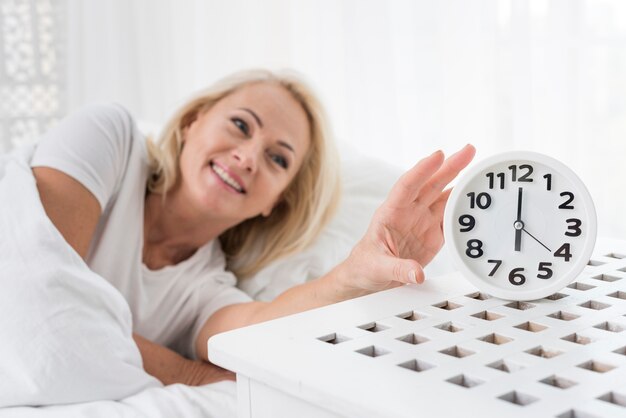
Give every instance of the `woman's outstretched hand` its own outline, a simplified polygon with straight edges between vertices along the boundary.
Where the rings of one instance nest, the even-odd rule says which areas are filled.
[[[268,320],[322,306],[408,283],[421,283],[424,279],[423,266],[430,262],[443,245],[442,219],[444,210],[450,191],[444,189],[472,159],[475,153],[474,146],[468,145],[444,161],[444,154],[439,151],[421,161],[398,180],[385,201],[376,211],[365,235],[356,245],[346,260],[338,265],[326,275],[286,290],[271,302],[254,302],[225,306],[208,319],[200,335],[198,352],[206,359],[206,341],[210,336],[223,331]]]
[[[441,248],[444,242],[442,225],[444,209],[451,190],[445,188],[474,157],[475,148],[469,144],[445,160],[443,152],[438,151],[417,163],[414,167],[402,175],[393,187],[385,202],[377,209],[365,235],[356,245],[347,259],[340,266],[344,285],[351,289],[356,293],[370,293],[398,286],[404,283],[421,283],[424,279],[423,267],[431,261]]]

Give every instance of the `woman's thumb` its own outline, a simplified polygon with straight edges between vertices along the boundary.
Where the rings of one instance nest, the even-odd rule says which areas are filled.
[[[403,259],[392,257],[388,257],[387,263],[388,267],[387,271],[391,273],[393,280],[399,282],[412,284],[424,282],[424,273],[422,267],[417,261],[409,259]]]

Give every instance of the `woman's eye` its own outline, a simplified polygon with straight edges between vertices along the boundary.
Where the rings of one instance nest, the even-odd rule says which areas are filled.
[[[287,159],[286,159],[280,155],[276,154],[273,154],[270,156],[272,160],[273,161],[283,168],[286,169],[288,168],[288,164]]]
[[[249,128],[246,122],[238,118],[232,118],[231,120],[236,127],[243,133],[247,136],[249,135]]]

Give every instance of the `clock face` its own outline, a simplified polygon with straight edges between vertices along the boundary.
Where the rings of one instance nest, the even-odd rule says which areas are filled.
[[[467,278],[480,289],[496,297],[513,300],[531,300],[549,296],[570,283],[583,269],[588,262],[594,247],[596,235],[596,215],[592,200],[583,183],[568,167],[556,160],[541,154],[517,151],[497,155],[483,161],[470,169],[453,189],[447,204],[444,217],[444,236],[456,265]]]

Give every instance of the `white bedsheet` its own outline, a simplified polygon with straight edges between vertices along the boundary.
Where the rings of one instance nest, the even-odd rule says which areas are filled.
[[[61,405],[41,407],[16,407],[0,409],[0,418],[67,418],[78,417],[101,418],[133,418],[137,417],[164,418],[182,417],[187,418],[236,418],[236,383],[229,381],[225,381],[205,386],[193,387],[182,385],[172,385],[164,387],[148,389],[120,401],[97,401],[68,405]]]
[[[67,243],[46,215],[40,201],[34,178],[28,164],[28,149],[9,156],[0,156],[0,417],[78,416],[101,417],[215,417],[226,418],[235,416],[235,383],[222,382],[202,387],[175,385],[163,387],[161,383],[143,370],[141,355],[132,337],[132,323],[130,310],[122,295],[103,278],[92,272],[80,257]]]

